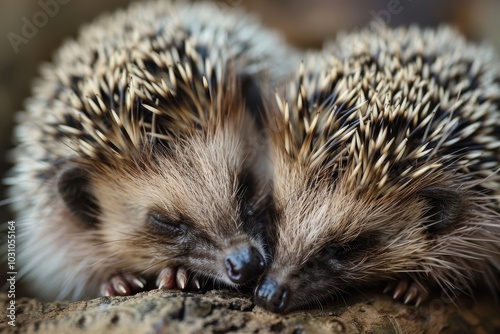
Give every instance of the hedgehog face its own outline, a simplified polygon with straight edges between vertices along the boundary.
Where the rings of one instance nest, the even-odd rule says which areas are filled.
[[[378,200],[374,197],[360,196],[341,179],[331,184],[322,181],[311,182],[300,177],[300,172],[277,176],[278,180],[292,180],[292,182],[275,184],[275,193],[288,194],[277,199],[277,232],[273,263],[255,291],[257,304],[273,312],[281,313],[326,301],[353,288],[372,285],[395,278],[402,273],[416,274],[427,270],[432,266],[425,267],[428,257],[439,257],[439,249],[448,241],[440,238],[440,230],[449,228],[459,214],[461,197],[457,191],[442,187],[431,187],[424,189],[417,189],[403,198]],[[452,235],[447,229],[446,237]]]
[[[169,152],[154,153],[142,167],[131,164],[117,165],[88,173],[89,182],[85,187],[92,196],[72,196],[76,199],[86,198],[99,212],[93,224],[92,234],[98,233],[101,257],[106,257],[114,271],[136,272],[152,275],[158,274],[163,268],[181,266],[202,277],[209,277],[230,285],[243,283],[256,278],[264,271],[264,253],[265,222],[260,211],[266,207],[266,193],[260,185],[255,169],[245,160],[247,154],[240,139],[235,138],[230,140],[226,138],[229,134],[225,129],[212,136],[195,136],[178,142]],[[71,205],[70,196],[65,196],[68,206],[78,213],[78,208]],[[68,175],[83,177],[73,171]]]
[[[468,43],[450,29],[422,30],[417,28],[387,29],[383,28],[344,35],[320,52],[305,59],[295,77],[284,87],[284,95],[277,94],[275,102],[267,105],[275,171],[273,190],[278,212],[273,264],[256,291],[256,302],[271,311],[283,312],[310,304],[345,290],[390,279],[407,280],[422,288],[436,284],[451,298],[464,291],[472,292],[471,286],[476,279],[493,291],[498,290],[499,246],[500,225],[498,199],[500,179],[498,171],[499,145],[498,112],[498,85],[497,57],[491,51]],[[419,303],[411,288],[396,288],[393,297]]]

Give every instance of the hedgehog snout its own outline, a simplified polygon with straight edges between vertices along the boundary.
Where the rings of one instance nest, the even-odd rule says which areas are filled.
[[[232,249],[224,259],[224,263],[227,270],[227,275],[232,282],[239,284],[247,282],[260,276],[264,272],[265,266],[264,258],[256,248],[251,246],[245,246]]]
[[[271,312],[278,313],[283,313],[287,309],[290,296],[290,290],[285,284],[280,284],[274,280],[269,278],[266,278],[260,283],[256,289],[255,298],[255,302],[258,306],[262,307]]]

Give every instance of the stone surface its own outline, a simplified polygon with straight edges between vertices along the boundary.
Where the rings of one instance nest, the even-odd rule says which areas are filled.
[[[237,292],[227,291],[212,291],[201,293],[155,290],[128,297],[103,297],[87,301],[42,303],[36,300],[24,298],[16,300],[16,327],[10,326],[4,312],[9,302],[6,294],[0,294],[0,333],[30,332],[35,333],[291,333],[295,334],[310,333],[369,333],[373,334],[400,333],[500,333],[500,308],[486,296],[473,302],[466,301],[457,306],[442,299],[435,299],[425,305],[418,308],[394,302],[387,296],[376,294],[353,297],[336,306],[325,307],[320,310],[301,311],[283,315],[272,314],[254,305],[247,296]]]

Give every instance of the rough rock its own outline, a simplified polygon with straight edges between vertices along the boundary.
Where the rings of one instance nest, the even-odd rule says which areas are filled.
[[[201,293],[155,290],[128,297],[104,297],[86,301],[45,303],[33,299],[23,298],[16,300],[16,312],[15,327],[9,325],[4,311],[0,314],[0,332],[5,333],[29,332],[34,333],[291,333],[295,334],[310,333],[430,333],[500,333],[500,307],[486,295],[480,299],[464,301],[458,306],[444,298],[436,299],[418,308],[391,301],[389,297],[374,293],[353,297],[340,304],[317,310],[295,312],[284,315],[273,314],[255,306],[248,296],[232,291],[212,291]],[[5,311],[10,301],[4,292],[0,297],[0,308]]]

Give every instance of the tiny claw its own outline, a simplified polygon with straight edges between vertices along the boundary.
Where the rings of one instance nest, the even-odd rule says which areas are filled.
[[[113,289],[110,283],[108,282],[101,284],[100,293],[100,295],[103,296],[111,297],[115,296]]]
[[[184,268],[180,268],[177,270],[177,274],[176,277],[177,283],[181,290],[184,290],[186,287],[188,279],[187,276],[187,272]]]
[[[419,295],[419,290],[418,286],[414,281],[409,287],[407,291],[406,296],[404,303],[407,304]]]
[[[408,304],[410,301],[414,299],[416,295],[417,294],[410,290],[409,290],[406,295],[406,297],[404,301],[404,304]]]
[[[132,279],[131,283],[133,283],[135,287],[139,288],[140,289],[144,289],[146,282],[138,278],[133,278],[135,279]]]
[[[417,308],[421,303],[427,299],[429,294],[427,290],[416,282],[412,284],[414,285],[414,287],[417,292],[418,296],[416,303]]]
[[[100,295],[105,296],[123,296],[130,295],[134,293],[144,289],[146,282],[142,277],[129,273],[122,273],[124,274],[119,274],[112,277],[107,281],[102,284],[100,288]]]
[[[135,276],[131,274],[125,274],[124,277],[126,281],[130,284],[130,286],[136,290],[140,290],[144,289],[146,282],[143,278],[139,276]]]
[[[171,268],[164,268],[157,277],[156,284],[159,289],[172,289],[175,285],[175,269]]]
[[[119,276],[112,278],[111,283],[113,287],[113,289],[121,295],[128,295],[130,294],[130,290],[127,285],[123,278]]]
[[[393,295],[393,299],[397,299],[407,290],[408,286],[408,282],[406,281],[400,281],[398,285],[396,287]]]
[[[404,299],[404,304],[408,304],[414,297],[414,296],[407,294],[405,300]]]
[[[195,276],[192,280],[192,284],[195,288],[195,289],[199,290],[201,289],[201,285],[198,277]]]
[[[392,281],[393,282],[389,282],[384,289],[383,292],[385,294],[393,290],[395,286],[396,283]]]
[[[419,306],[422,302],[426,300],[428,296],[428,292],[426,290],[419,282],[411,280],[399,280],[401,281],[390,282],[384,290],[384,293],[392,291],[392,298],[396,300],[402,297],[404,298],[404,304],[408,304],[415,301],[415,306]]]

